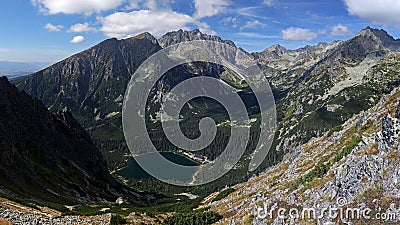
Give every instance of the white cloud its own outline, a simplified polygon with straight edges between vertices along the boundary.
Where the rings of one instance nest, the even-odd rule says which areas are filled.
[[[225,18],[219,22],[225,25],[231,24],[232,26],[232,28],[236,28],[238,26],[237,23],[237,18],[233,17],[227,17]]]
[[[202,33],[205,33],[211,35],[217,35],[217,33],[211,29],[211,28],[207,23],[198,21],[195,21],[194,23]]]
[[[204,30],[209,28],[207,24],[199,22],[191,16],[171,11],[162,11],[140,10],[139,11],[125,12],[119,12],[103,17],[99,18],[99,20],[102,24],[101,30],[107,37],[126,38],[145,32],[149,32],[156,36],[159,36],[173,30],[186,29],[189,24],[195,24]]]
[[[78,23],[76,24],[71,26],[69,30],[68,31],[68,32],[75,33],[81,33],[85,32],[96,31],[96,29],[92,27],[90,27],[89,23]]]
[[[319,34],[317,35],[324,35],[328,32],[327,31],[326,29],[319,29],[317,33]]]
[[[226,7],[230,5],[230,1],[228,0],[194,0],[195,6],[196,11],[194,15],[195,18],[201,18],[214,16],[222,13],[226,11]]]
[[[50,23],[47,23],[44,28],[48,31],[51,32],[60,32],[63,28],[63,26],[61,25],[54,25]]]
[[[282,30],[282,38],[285,40],[306,41],[311,41],[317,37],[317,34],[308,29],[299,28],[291,27],[285,30]]]
[[[264,0],[263,3],[268,6],[272,6],[274,1],[275,0]]]
[[[131,2],[130,4],[124,7],[124,10],[128,11],[138,9],[140,8],[138,3],[134,2]]]
[[[99,12],[117,8],[119,6],[127,0],[31,0],[32,4],[40,9],[41,13],[52,14],[57,14],[61,13],[66,14],[82,14],[89,15],[95,13],[99,13]]]
[[[267,17],[258,15],[257,12],[261,7],[257,6],[254,6],[250,7],[245,7],[233,10],[233,12],[234,12],[242,16],[255,18],[260,19],[268,19]]]
[[[333,36],[347,36],[352,34],[352,32],[348,29],[349,28],[341,24],[339,24],[337,25],[332,27],[331,33],[329,33]]]
[[[70,42],[70,43],[75,44],[83,42],[85,39],[83,36],[77,36],[73,37],[73,38]]]
[[[350,15],[354,15],[366,20],[368,20],[374,23],[384,25],[391,25],[400,26],[400,1],[396,0],[344,0],[347,7],[347,11],[348,11]]]
[[[258,27],[263,28],[267,27],[267,24],[261,22],[257,20],[253,20],[255,21],[247,21],[245,25],[240,28],[240,30],[249,29],[253,29]]]

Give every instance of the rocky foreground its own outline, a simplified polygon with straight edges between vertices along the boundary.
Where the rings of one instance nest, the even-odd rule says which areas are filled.
[[[42,212],[24,207],[19,210],[2,206],[0,206],[0,218],[4,219],[1,222],[5,224],[26,225],[34,225],[38,224],[45,225],[87,225],[91,224],[102,225],[110,224],[111,214],[107,214],[96,216],[60,216]]]

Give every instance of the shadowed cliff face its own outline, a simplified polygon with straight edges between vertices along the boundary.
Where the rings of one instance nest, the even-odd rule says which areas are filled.
[[[41,101],[32,99],[28,94],[20,91],[4,77],[0,79],[0,189],[3,193],[16,195],[20,197],[53,202],[69,202],[74,203],[83,202],[102,201],[106,200],[113,201],[121,195],[129,192],[113,179],[109,173],[105,162],[100,152],[94,145],[86,132],[72,116],[69,111],[64,110],[56,114],[50,113]]]

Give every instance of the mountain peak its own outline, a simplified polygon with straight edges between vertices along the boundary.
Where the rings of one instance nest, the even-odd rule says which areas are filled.
[[[280,56],[288,52],[288,50],[284,47],[279,44],[275,44],[265,49],[262,53],[269,53],[273,54],[277,56]]]
[[[128,39],[124,39],[121,41],[125,41],[140,40],[147,40],[153,43],[154,44],[158,44],[157,40],[151,33],[147,32],[142,32],[144,33],[141,33],[135,36],[127,38]]]
[[[153,35],[148,32],[144,32],[132,38],[141,39],[149,39],[151,40],[156,39]]]
[[[360,31],[356,36],[370,36],[375,34],[372,32],[372,28],[368,26],[368,27],[365,28]]]
[[[219,36],[215,36],[203,33],[198,29],[193,30],[189,31],[180,29],[181,30],[169,32],[162,36],[158,41],[160,45],[164,48],[168,47],[169,46],[183,42],[198,40],[205,40],[221,42],[236,47],[233,41],[227,40],[222,40]]]
[[[286,48],[282,46],[279,44],[275,44],[271,46],[264,50],[267,51],[278,51],[276,50],[282,51],[286,51]]]
[[[357,34],[357,36],[371,36],[379,40],[385,48],[386,48],[393,51],[400,51],[400,41],[398,38],[397,40],[395,39],[390,35],[384,29],[380,29],[372,28],[369,26],[367,27]]]

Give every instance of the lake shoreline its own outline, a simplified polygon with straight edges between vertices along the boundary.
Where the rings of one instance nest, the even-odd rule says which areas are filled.
[[[112,173],[123,178],[127,180],[139,180],[151,178],[152,176],[145,171],[137,162],[134,157],[130,157],[126,159],[127,165],[116,170]],[[177,164],[192,167],[200,166],[202,162],[195,161],[194,159],[190,158],[181,152],[171,151],[167,152],[159,152],[162,156],[168,160]],[[194,182],[195,178],[194,177],[198,172],[197,168],[194,172],[187,175],[191,178],[187,178],[188,182]],[[136,156],[137,157],[146,157],[152,154],[157,154],[155,153],[147,153],[142,155]]]

